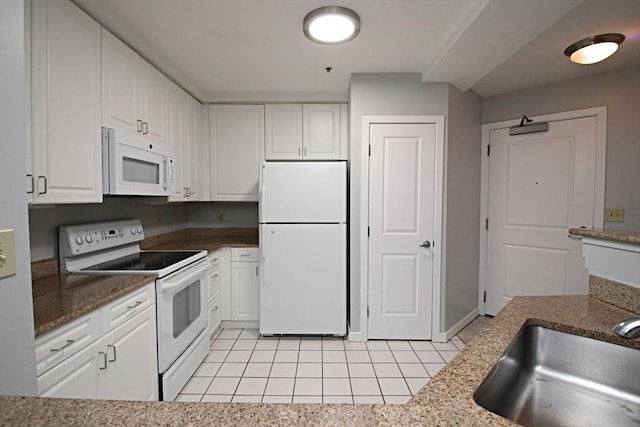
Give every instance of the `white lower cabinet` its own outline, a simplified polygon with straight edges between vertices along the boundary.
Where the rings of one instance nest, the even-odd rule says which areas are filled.
[[[100,398],[99,383],[98,353],[101,347],[101,341],[96,341],[58,365],[38,377],[38,392],[41,397],[76,398]]]
[[[152,283],[97,310],[58,328],[36,339],[36,357],[38,365],[38,392],[41,397],[50,397],[126,400],[158,400],[158,383],[155,303],[147,298],[154,295],[154,284]],[[100,335],[90,333],[96,323],[99,323]],[[88,344],[88,337],[94,338]],[[133,303],[128,302],[133,298]]]
[[[220,327],[222,318],[221,320],[220,298],[216,298],[208,303],[208,324],[209,338],[212,339]]]
[[[232,248],[231,283],[231,320],[236,321],[259,321],[259,290],[260,285],[259,274],[259,263],[258,259],[259,253],[257,248],[252,248],[240,249]]]
[[[221,303],[220,305],[221,286],[223,279],[223,275],[224,271],[223,267],[225,258],[225,249],[221,248],[211,253],[208,257],[209,267],[207,272],[208,280],[208,332],[210,340],[214,336],[220,326],[221,320]]]

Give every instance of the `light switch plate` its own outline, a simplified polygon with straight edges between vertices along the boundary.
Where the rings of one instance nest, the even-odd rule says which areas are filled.
[[[16,274],[15,244],[14,243],[14,230],[11,229],[7,230],[0,230],[0,278],[11,276]]]
[[[609,208],[605,209],[605,221],[610,222],[624,222],[624,208]]]

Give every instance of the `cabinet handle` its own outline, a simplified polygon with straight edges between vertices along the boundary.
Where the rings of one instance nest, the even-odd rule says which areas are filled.
[[[213,279],[214,277],[214,279],[218,277],[218,274],[214,274],[212,277]]]
[[[31,190],[26,192],[28,193],[26,194],[33,194],[35,191],[34,180],[34,176],[31,174],[27,174],[27,177],[30,178],[31,188]]]
[[[38,184],[40,181],[40,179],[43,179],[44,187],[44,191],[42,192],[38,191],[38,194],[42,195],[47,193],[47,180],[46,176],[38,176]]]
[[[143,135],[147,135],[148,133],[148,122],[143,122]]]
[[[298,147],[298,155],[300,158],[301,154],[301,147]]]
[[[142,120],[138,119],[137,122],[137,132],[142,132],[143,123]]]
[[[50,349],[50,352],[54,353],[57,352],[61,351],[73,344],[75,343],[75,340],[66,340],[66,344],[59,348],[55,349]]]
[[[129,306],[125,307],[128,309],[134,309],[143,303],[142,301],[136,301],[134,305]]]
[[[110,348],[113,349],[113,359],[108,359],[108,362],[115,362],[117,359],[116,349],[115,345],[113,345],[109,344],[108,346],[107,344],[107,353]]]
[[[256,266],[256,276],[260,275],[259,274],[259,266]]]
[[[100,351],[99,353],[99,357],[102,356],[103,356],[103,358],[104,366],[99,366],[99,369],[102,370],[106,370],[107,368],[107,356],[105,352]]]
[[[307,155],[307,147],[305,147],[304,150],[304,157],[308,156]]]
[[[219,307],[218,305],[217,305],[213,307],[212,310],[213,311],[218,311]]]

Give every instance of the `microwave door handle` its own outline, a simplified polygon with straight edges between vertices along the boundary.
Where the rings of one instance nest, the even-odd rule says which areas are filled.
[[[168,188],[168,173],[169,175],[168,166],[168,159],[165,155],[165,157],[163,157],[164,171],[164,180],[163,187],[166,191]]]

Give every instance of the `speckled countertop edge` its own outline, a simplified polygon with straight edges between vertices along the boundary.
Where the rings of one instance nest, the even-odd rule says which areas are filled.
[[[0,397],[0,425],[100,425],[109,424],[132,425],[397,425],[468,425],[507,426],[516,424],[477,405],[473,399],[473,393],[498,360],[521,327],[527,322],[640,349],[640,340],[624,340],[611,333],[611,326],[620,320],[630,317],[632,313],[586,296],[564,296],[560,297],[517,297],[462,351],[406,405],[266,404],[236,404],[157,402],[120,402],[89,400]]]
[[[619,242],[623,243],[640,244],[640,232],[628,231],[593,229],[569,228],[569,234],[579,236],[595,238]]]

